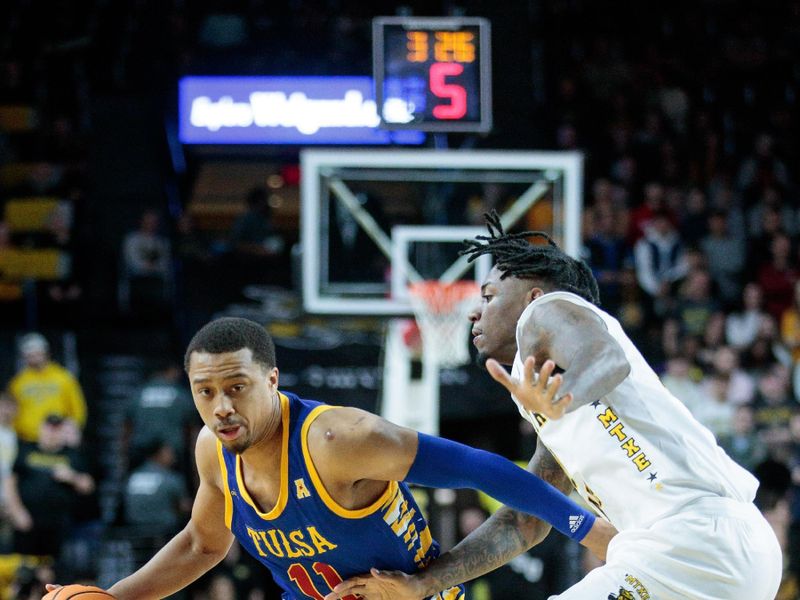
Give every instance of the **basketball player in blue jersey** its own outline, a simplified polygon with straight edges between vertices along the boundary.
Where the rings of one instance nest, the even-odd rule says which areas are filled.
[[[482,285],[482,301],[471,315],[475,345],[490,374],[509,390],[523,417],[531,422],[538,434],[537,449],[528,468],[563,491],[575,490],[619,531],[608,548],[606,563],[551,600],[621,599],[642,600],[774,600],[781,578],[781,551],[774,532],[753,503],[758,481],[723,452],[713,437],[661,383],[615,318],[599,308],[598,286],[587,264],[566,255],[542,232],[504,233],[497,213],[488,214],[489,234],[468,242],[467,256],[493,255],[496,264]],[[358,592],[368,600],[418,600],[431,590],[472,579],[501,565],[542,540],[551,527],[545,522],[505,506],[454,548],[416,575],[378,571],[343,582],[327,600]],[[528,237],[543,237],[546,244],[529,244]],[[500,364],[513,364],[511,375]]]
[[[439,553],[425,520],[403,480],[436,487],[476,487],[519,509],[540,516],[602,557],[615,530],[538,478],[501,457],[393,425],[371,413],[351,408],[329,406],[279,391],[273,341],[261,325],[244,319],[224,318],[209,323],[198,332],[188,346],[185,362],[197,410],[206,424],[195,446],[200,483],[189,524],[141,569],[108,589],[119,600],[163,598],[190,584],[224,558],[234,538],[269,570],[288,600],[320,600],[344,579],[366,571],[370,566],[412,572],[422,568]],[[428,595],[439,600],[456,600],[465,597],[459,582]]]

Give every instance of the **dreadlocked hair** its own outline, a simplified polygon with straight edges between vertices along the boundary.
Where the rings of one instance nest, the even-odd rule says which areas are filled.
[[[571,292],[599,306],[599,292],[597,282],[588,266],[581,260],[575,259],[563,252],[549,235],[541,231],[525,231],[517,233],[505,233],[498,213],[493,210],[485,215],[489,235],[478,236],[474,239],[463,240],[467,247],[460,252],[472,262],[482,255],[491,254],[502,272],[501,279],[511,276],[522,278],[541,278],[560,290]],[[544,239],[547,244],[532,244],[527,240],[532,237]]]

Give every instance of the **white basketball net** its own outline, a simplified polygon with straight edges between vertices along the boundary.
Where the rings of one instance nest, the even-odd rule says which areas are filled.
[[[409,295],[421,336],[423,349],[423,360],[434,362],[442,367],[449,368],[468,363],[470,359],[468,341],[471,328],[467,318],[469,313],[475,306],[480,287],[475,281],[459,281],[448,284],[434,280],[409,284]]]

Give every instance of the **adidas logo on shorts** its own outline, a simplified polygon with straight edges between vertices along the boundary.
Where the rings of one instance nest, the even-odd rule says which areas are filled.
[[[580,526],[584,520],[584,515],[573,515],[569,517],[569,527],[571,533],[575,533]]]

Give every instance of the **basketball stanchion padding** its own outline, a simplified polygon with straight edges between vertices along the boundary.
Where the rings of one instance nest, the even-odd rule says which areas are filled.
[[[476,305],[480,288],[475,281],[444,282],[436,280],[427,280],[410,284],[408,289],[411,303],[422,338],[423,348],[423,360],[433,362],[444,368],[451,368],[468,363],[470,359],[469,346],[470,325],[467,316]]]

